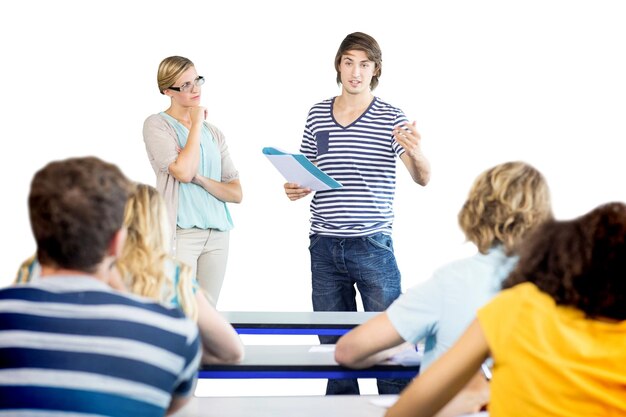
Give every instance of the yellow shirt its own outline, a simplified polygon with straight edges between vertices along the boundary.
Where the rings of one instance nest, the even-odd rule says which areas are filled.
[[[557,306],[552,298],[538,289],[534,284],[525,283],[502,292],[488,304],[479,310],[478,319],[487,339],[494,362],[489,411],[491,417],[566,416],[578,417],[583,416],[626,416],[626,321],[611,323],[596,320],[586,319],[581,311],[570,307]]]

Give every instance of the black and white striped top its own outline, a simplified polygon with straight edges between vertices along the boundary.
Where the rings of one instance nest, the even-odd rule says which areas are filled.
[[[334,98],[326,100],[313,106],[308,115],[300,151],[323,171],[342,184],[343,188],[316,192],[310,206],[312,216],[310,234],[317,234],[334,237],[361,237],[380,232],[391,235],[394,216],[393,209],[396,175],[396,158],[403,154],[404,150],[393,138],[392,129],[408,120],[402,111],[375,97],[365,112],[349,126],[341,126],[333,117]]]
[[[170,403],[172,395],[190,396],[195,385],[199,360],[198,328],[177,309],[167,308],[141,297],[123,295],[112,290],[105,284],[93,278],[78,276],[41,278],[35,282],[0,290],[0,415],[23,416],[163,416]]]

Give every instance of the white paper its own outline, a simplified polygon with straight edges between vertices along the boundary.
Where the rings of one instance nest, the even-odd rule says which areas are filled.
[[[341,187],[341,184],[336,181],[318,168],[312,163],[302,154],[290,154],[276,148],[264,148],[264,154],[283,176],[288,182],[297,184],[304,188],[309,188],[314,191],[320,191],[333,189]],[[302,165],[307,165],[308,169]]]
[[[377,406],[384,408],[390,408],[397,401],[399,396],[397,395],[386,395],[382,396],[376,397],[370,400],[371,403]]]
[[[423,355],[422,351],[418,351],[413,348],[408,348],[395,354],[386,360],[388,363],[404,365],[405,366],[412,366],[420,364],[422,359]]]

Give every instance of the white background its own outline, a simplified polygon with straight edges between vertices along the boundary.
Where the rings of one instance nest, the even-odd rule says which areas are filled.
[[[531,0],[527,1],[278,1],[26,1],[2,2],[0,34],[0,116],[2,123],[2,177],[0,286],[10,283],[20,262],[35,251],[25,207],[29,185],[33,173],[50,160],[92,154],[118,164],[131,179],[154,184],[154,175],[146,157],[141,128],[146,116],[166,109],[169,101],[157,91],[156,66],[165,56],[182,55],[194,60],[198,73],[206,77],[202,103],[209,108],[209,119],[225,133],[234,160],[239,170],[244,193],[242,205],[230,205],[236,227],[231,234],[231,251],[226,279],[218,307],[223,310],[311,310],[308,248],[308,199],[292,203],[283,195],[283,179],[260,152],[263,146],[274,146],[297,152],[307,112],[314,103],[339,93],[332,59],[346,34],[359,30],[375,36],[383,51],[383,73],[376,95],[402,109],[422,133],[424,150],[432,164],[432,180],[425,189],[413,184],[402,163],[398,165],[394,242],[405,288],[428,278],[434,268],[448,261],[473,252],[458,229],[456,216],[474,178],[487,167],[509,160],[525,160],[543,171],[551,187],[556,217],[571,218],[610,200],[625,200],[626,165],[621,151],[626,131],[626,59],[626,12],[622,1]],[[315,380],[313,392],[322,388]]]

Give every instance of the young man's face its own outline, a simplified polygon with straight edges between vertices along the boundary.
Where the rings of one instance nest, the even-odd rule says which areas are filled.
[[[351,94],[369,93],[370,89],[370,85],[372,78],[375,74],[375,63],[369,60],[365,52],[358,50],[349,50],[342,55],[339,67],[340,76],[344,92]]]

